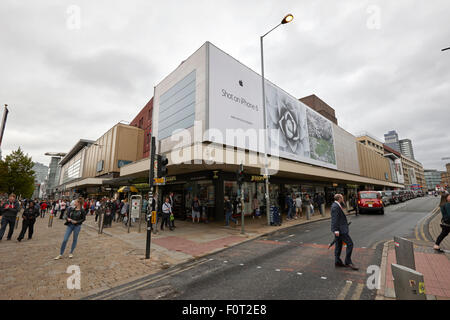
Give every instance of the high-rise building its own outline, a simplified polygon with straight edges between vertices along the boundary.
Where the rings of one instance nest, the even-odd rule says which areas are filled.
[[[424,170],[424,174],[427,185],[429,191],[435,190],[437,186],[441,186],[441,176],[443,172],[441,171],[429,169],[425,169],[427,170]]]
[[[394,130],[390,131],[384,135],[385,140],[385,144],[392,149],[393,149],[398,152],[401,152],[399,140],[397,132]]]
[[[415,161],[414,153],[412,145],[412,141],[409,139],[403,139],[399,141],[401,153],[405,156],[411,159],[414,159]]]
[[[48,175],[49,167],[45,165],[38,162],[36,162],[33,167],[33,171],[35,172],[35,189],[32,197],[35,198],[39,198],[41,193],[41,188]]]

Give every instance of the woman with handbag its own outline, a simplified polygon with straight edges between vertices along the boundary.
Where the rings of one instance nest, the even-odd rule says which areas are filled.
[[[73,240],[69,256],[69,258],[73,258],[73,253],[76,247],[79,233],[80,232],[82,223],[86,220],[86,213],[82,206],[83,202],[83,198],[80,198],[75,201],[75,208],[71,208],[68,213],[66,218],[66,222],[65,224],[67,227],[61,247],[59,255],[53,259],[57,260],[61,259],[64,253],[67,243],[72,232],[73,232]]]
[[[438,237],[433,248],[435,250],[440,253],[441,253],[445,252],[440,248],[441,241],[442,242],[446,236],[450,233],[450,193],[445,193],[447,194],[442,195],[441,200],[440,207],[442,215],[442,219],[441,224],[442,231],[440,235]]]

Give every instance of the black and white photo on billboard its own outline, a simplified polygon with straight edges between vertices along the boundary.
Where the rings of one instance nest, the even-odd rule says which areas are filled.
[[[317,160],[332,164],[336,164],[336,160],[334,147],[333,132],[332,125],[330,121],[314,111],[308,108],[306,110],[308,130],[309,139],[310,147],[310,154],[311,158]]]
[[[269,145],[271,149],[275,148],[279,150],[279,155],[283,157],[299,159],[304,158],[310,158],[310,146],[308,136],[305,107],[292,97],[267,82],[265,95],[266,99],[267,121],[269,132],[274,129],[279,131],[279,134],[274,136],[269,133]]]

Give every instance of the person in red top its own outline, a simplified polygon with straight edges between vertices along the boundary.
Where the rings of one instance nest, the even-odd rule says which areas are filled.
[[[43,218],[45,217],[45,215],[47,208],[47,203],[44,201],[43,201],[40,206],[40,217]]]

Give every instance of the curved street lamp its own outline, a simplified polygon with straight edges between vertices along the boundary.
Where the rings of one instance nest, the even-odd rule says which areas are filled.
[[[262,89],[263,107],[265,135],[265,149],[264,147],[265,155],[264,173],[265,183],[265,192],[266,208],[267,222],[270,226],[270,207],[269,188],[269,184],[268,161],[268,132],[266,114],[265,91],[264,61],[263,46],[263,41],[264,37],[274,30],[280,26],[291,22],[294,18],[292,14],[288,14],[282,19],[281,23],[276,26],[269,31],[267,33],[260,37],[261,57],[261,65],[262,85]]]

